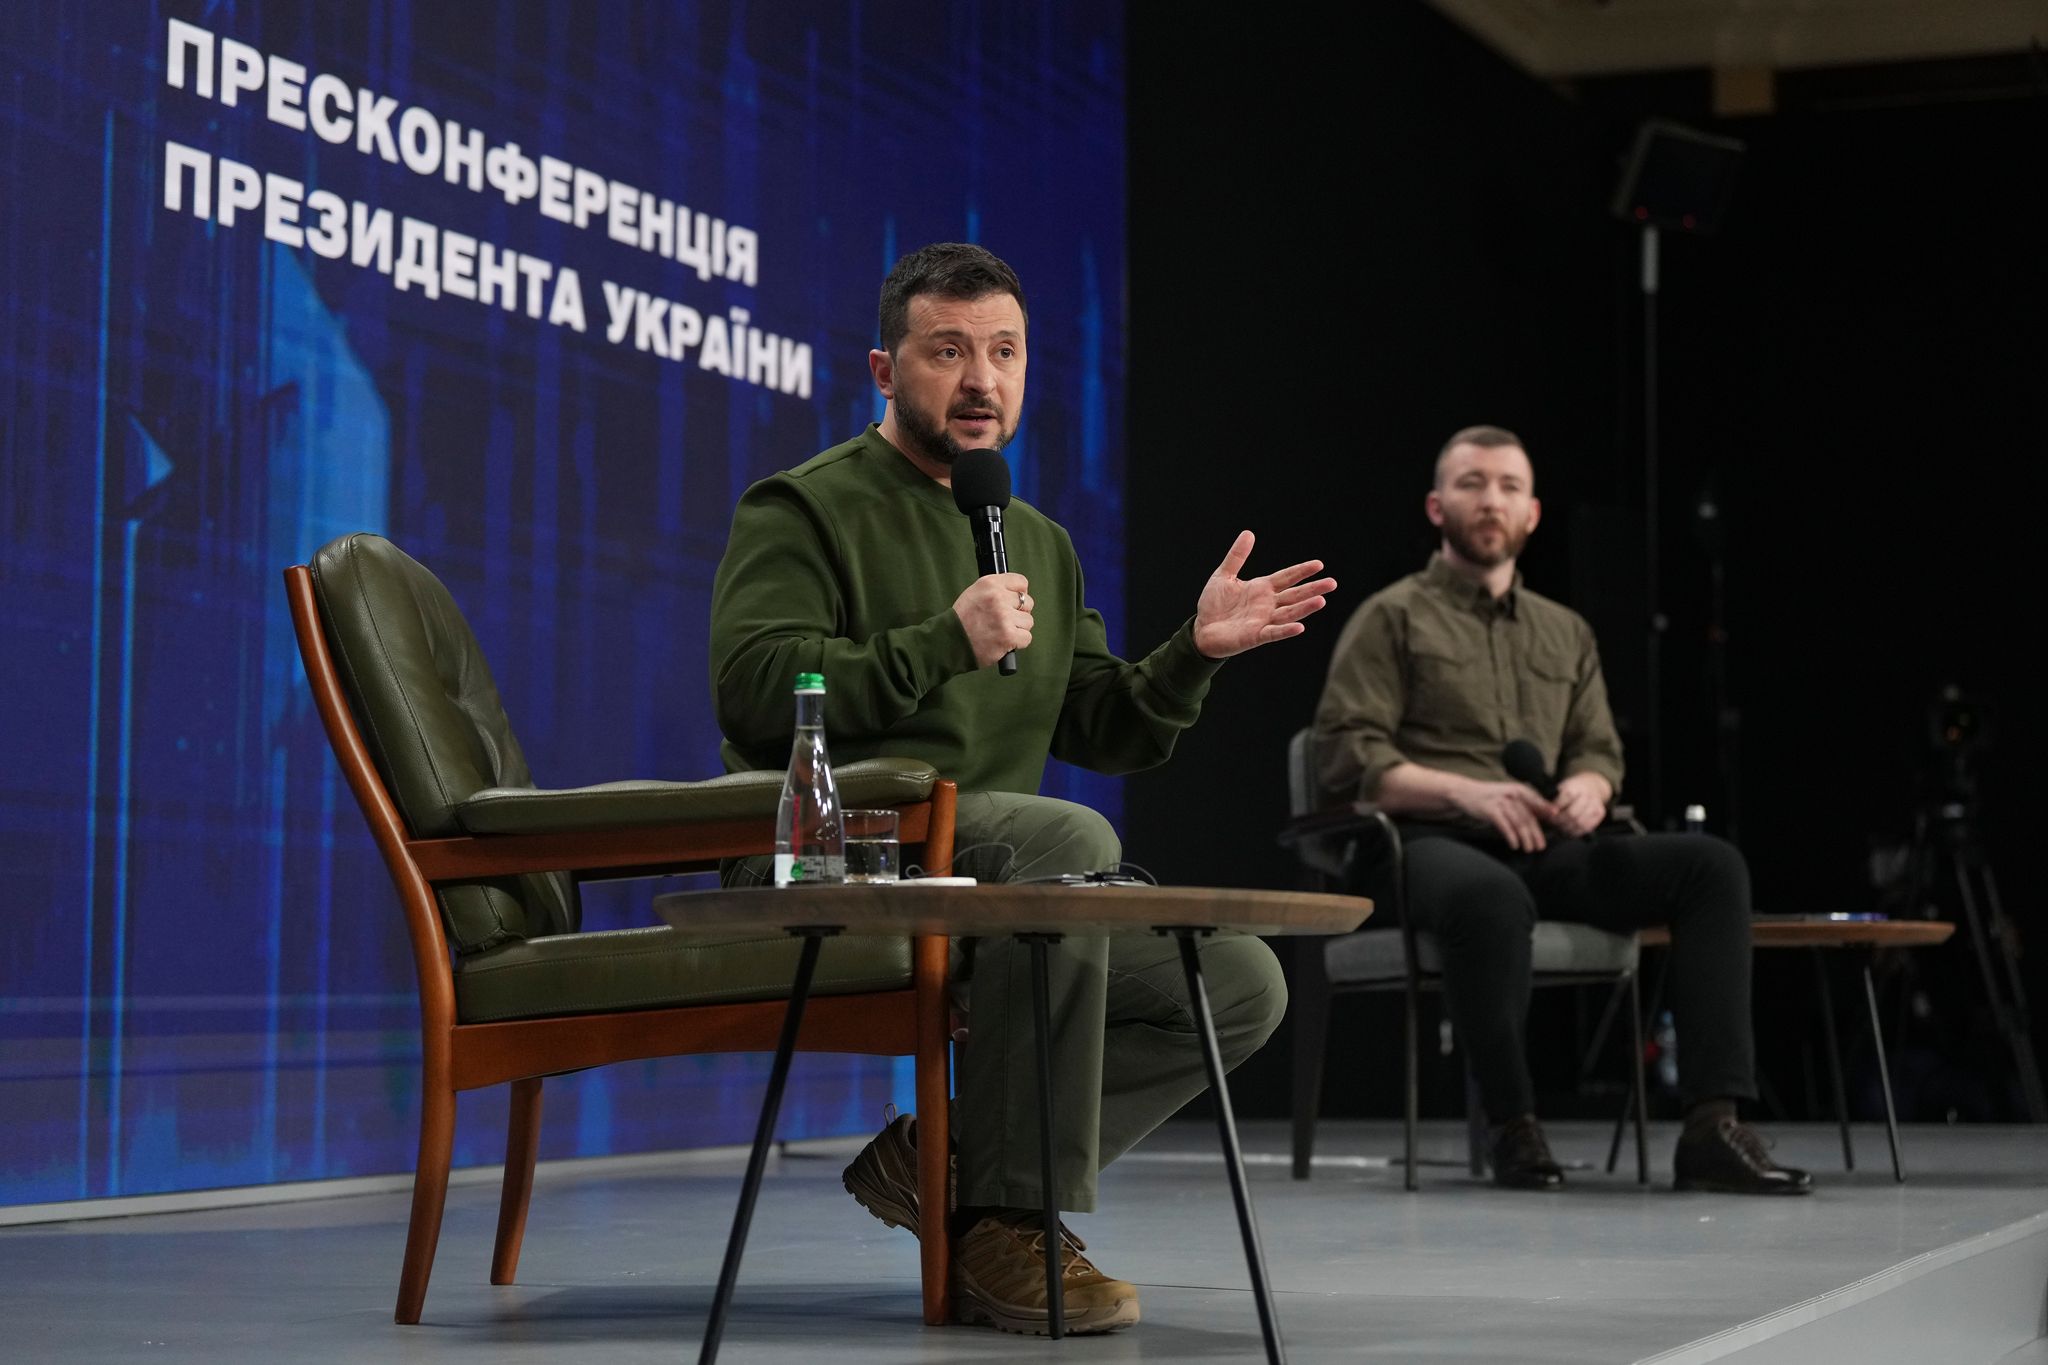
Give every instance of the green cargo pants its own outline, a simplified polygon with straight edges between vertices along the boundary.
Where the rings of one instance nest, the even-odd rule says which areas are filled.
[[[1095,1209],[1096,1175],[1208,1086],[1177,939],[1145,933],[1109,938],[1069,938],[1048,948],[1056,1205],[1077,1213]],[[968,1036],[958,1054],[959,1204],[1033,1209],[1042,1205],[1037,1058],[1029,948],[1006,937],[956,946],[955,967],[963,973]],[[1013,881],[1113,867],[1121,857],[1119,840],[1107,820],[1090,808],[1050,798],[1003,793],[971,793],[959,796],[954,873],[989,881]],[[1233,1068],[1265,1042],[1284,1014],[1287,990],[1275,954],[1256,937],[1221,933],[1197,941],[1225,1069]]]

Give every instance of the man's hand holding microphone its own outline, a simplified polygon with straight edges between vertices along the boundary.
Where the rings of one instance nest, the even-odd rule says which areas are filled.
[[[956,600],[952,607],[967,634],[978,669],[995,663],[1008,654],[1027,649],[1032,641],[1034,599],[1030,597],[1028,580],[1021,573],[1005,572],[986,575],[975,580]]]

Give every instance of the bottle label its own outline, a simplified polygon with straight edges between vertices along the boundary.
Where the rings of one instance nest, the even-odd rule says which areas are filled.
[[[774,884],[779,887],[796,884],[821,884],[842,883],[845,879],[845,860],[843,856],[778,854],[774,858]]]

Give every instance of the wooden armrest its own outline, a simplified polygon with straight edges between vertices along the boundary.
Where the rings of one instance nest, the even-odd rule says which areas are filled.
[[[644,876],[714,870],[723,858],[762,854],[772,851],[772,812],[770,818],[686,822],[603,829],[453,837],[410,841],[406,847],[429,882],[474,880],[532,873],[567,871],[589,879]],[[903,811],[899,835],[904,844],[922,843],[929,835],[930,809],[926,805]]]
[[[543,872],[606,872],[613,876],[646,875],[710,869],[723,857],[760,853],[767,848],[761,819],[741,821],[699,822],[580,831],[558,831],[415,840],[407,844],[410,853],[429,882],[473,880]]]
[[[689,825],[774,818],[784,775],[775,771],[751,771],[694,781],[624,781],[570,789],[492,788],[477,792],[454,808],[454,818],[466,834],[496,836],[597,832],[635,826],[681,828]],[[929,765],[915,760],[879,758],[842,765],[836,774],[839,791],[846,806],[901,806],[927,800],[939,774]]]

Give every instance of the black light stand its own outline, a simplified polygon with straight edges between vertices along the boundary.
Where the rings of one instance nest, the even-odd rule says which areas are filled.
[[[1659,439],[1658,298],[1661,283],[1660,232],[1665,229],[1704,235],[1715,231],[1726,212],[1744,145],[1738,141],[1704,134],[1658,119],[1641,124],[1610,208],[1616,216],[1641,228],[1639,285],[1642,321],[1642,416],[1645,628],[1645,699],[1642,718],[1645,756],[1634,802],[1654,829],[1663,823],[1662,641],[1669,624],[1661,606]]]
[[[1968,936],[1983,988],[1983,997],[2011,1057],[2030,1122],[2048,1122],[2048,1099],[2032,1040],[2031,1012],[2019,968],[2015,931],[2004,911],[1995,871],[1978,828],[1976,760],[1987,744],[1989,727],[1984,707],[1952,684],[1942,687],[1930,713],[1930,736],[1940,769],[1939,779],[1915,826],[1915,862],[1926,904],[1940,905],[1952,885],[1963,932]]]
[[[1719,828],[1725,839],[1741,844],[1740,789],[1738,775],[1741,714],[1731,694],[1728,663],[1729,645],[1726,593],[1727,530],[1725,508],[1711,476],[1701,489],[1694,506],[1695,532],[1709,563],[1709,603],[1705,635],[1710,712],[1713,718]]]
[[[1644,736],[1646,749],[1641,802],[1651,828],[1659,828],[1664,808],[1662,799],[1663,753],[1661,646],[1669,622],[1661,608],[1658,447],[1658,385],[1657,298],[1660,284],[1659,227],[1647,219],[1641,228],[1639,285],[1642,310],[1643,454],[1645,616],[1646,628]]]

